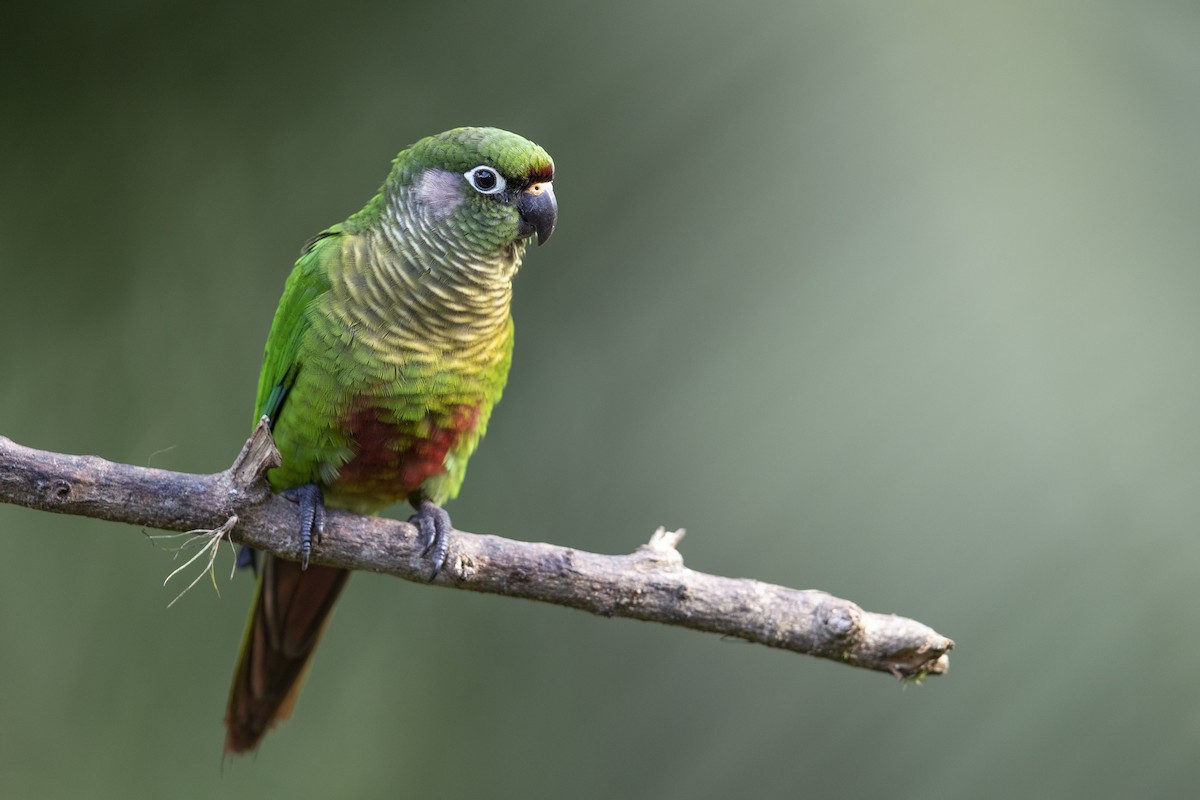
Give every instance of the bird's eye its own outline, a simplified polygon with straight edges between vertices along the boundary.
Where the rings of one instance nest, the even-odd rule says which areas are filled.
[[[494,169],[485,165],[481,165],[473,168],[464,174],[469,183],[479,192],[485,194],[494,194],[504,191],[506,183],[503,177]]]

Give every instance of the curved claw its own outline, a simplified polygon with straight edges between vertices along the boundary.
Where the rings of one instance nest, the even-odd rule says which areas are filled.
[[[437,577],[445,563],[449,548],[449,534],[452,529],[450,518],[446,511],[431,501],[426,499],[420,501],[417,512],[408,521],[417,526],[420,532],[418,543],[423,546],[421,557],[429,557],[432,565],[432,571],[429,579],[430,583]]]
[[[300,514],[300,553],[302,569],[307,569],[314,539],[319,544],[324,534],[325,518],[325,509],[322,490],[315,482],[280,492],[283,497],[298,503]]]

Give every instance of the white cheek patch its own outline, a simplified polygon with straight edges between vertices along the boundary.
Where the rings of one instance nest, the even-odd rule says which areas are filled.
[[[466,183],[464,177],[459,173],[436,169],[429,169],[420,174],[414,183],[412,194],[417,202],[430,208],[433,213],[439,216],[444,216],[454,211],[462,202],[465,196]]]

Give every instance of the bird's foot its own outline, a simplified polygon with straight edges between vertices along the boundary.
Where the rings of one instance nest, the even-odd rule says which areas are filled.
[[[238,548],[235,565],[239,569],[251,568],[254,574],[257,575],[258,569],[258,551],[246,545],[243,545]]]
[[[300,513],[300,553],[302,569],[307,569],[314,540],[319,544],[324,534],[325,516],[325,509],[322,490],[314,483],[288,489],[279,494],[284,497],[298,504]]]
[[[429,557],[432,564],[432,572],[429,579],[430,583],[435,579],[444,565],[449,550],[449,534],[452,529],[450,518],[446,511],[431,501],[423,498],[419,504],[416,512],[408,521],[417,526],[419,531],[418,543],[423,546],[421,557]]]

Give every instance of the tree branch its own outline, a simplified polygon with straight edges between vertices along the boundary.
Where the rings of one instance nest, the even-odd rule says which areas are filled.
[[[523,542],[454,530],[450,542],[450,559],[434,584],[559,604],[606,616],[628,617],[711,632],[906,677],[945,673],[953,641],[910,619],[864,611],[853,603],[816,590],[796,590],[752,580],[720,577],[686,569],[676,547],[684,532],[659,529],[646,544],[630,555],[602,555],[548,544]],[[114,463],[92,456],[74,456],[26,448],[0,436],[0,501],[52,512],[81,515],[171,531],[226,530],[231,539],[286,558],[297,559],[297,507],[271,492],[262,476],[280,461],[266,425],[260,424],[229,470],[211,475],[195,475]],[[427,582],[429,566],[416,547],[417,531],[409,523],[330,510],[324,538],[311,555],[314,563],[385,573],[416,582]]]

